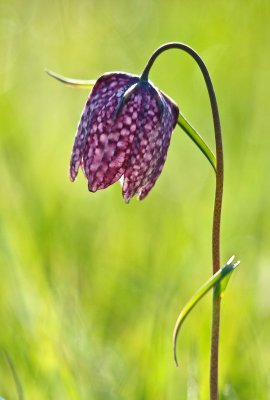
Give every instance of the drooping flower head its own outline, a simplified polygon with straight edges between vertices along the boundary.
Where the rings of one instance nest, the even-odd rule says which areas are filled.
[[[103,74],[95,84],[88,98],[79,123],[71,158],[70,167],[70,180],[75,181],[80,166],[82,168],[88,181],[88,187],[91,192],[106,188],[118,180],[122,181],[122,194],[127,203],[136,193],[140,200],[144,199],[154,185],[162,170],[165,162],[172,132],[176,124],[179,113],[177,105],[168,97],[156,88],[148,81],[134,75],[117,72]]]

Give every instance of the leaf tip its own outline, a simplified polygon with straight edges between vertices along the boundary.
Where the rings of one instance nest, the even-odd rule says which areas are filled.
[[[228,265],[232,263],[235,257],[234,255],[232,256],[231,257],[227,262],[226,265]]]

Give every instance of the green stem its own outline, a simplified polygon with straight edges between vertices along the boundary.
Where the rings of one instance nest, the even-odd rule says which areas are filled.
[[[178,119],[177,123],[184,131],[197,146],[206,157],[209,161],[215,172],[216,172],[216,160],[215,156],[211,150],[205,142],[201,135],[195,130],[184,116],[184,115],[180,113]]]
[[[212,82],[207,68],[204,62],[195,50],[188,46],[182,43],[173,42],[162,45],[154,52],[150,58],[141,76],[141,80],[147,80],[151,67],[158,56],[165,51],[171,49],[179,49],[184,51],[190,55],[197,63],[203,75],[208,91],[211,107],[214,127],[216,148],[216,185],[213,217],[212,240],[212,249],[213,275],[220,269],[220,235],[221,215],[223,191],[223,176],[224,172],[223,159],[223,154],[222,135],[218,107],[216,97]],[[212,325],[211,346],[210,369],[210,400],[218,400],[218,362],[219,340],[220,310],[220,301],[219,296],[213,295],[213,310]]]

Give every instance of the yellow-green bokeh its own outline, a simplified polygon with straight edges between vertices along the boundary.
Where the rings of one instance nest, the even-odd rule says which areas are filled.
[[[201,54],[209,68],[217,92],[224,135],[225,163],[225,191],[222,230],[222,259],[224,263],[234,253],[242,264],[234,274],[226,291],[222,307],[220,362],[221,399],[264,400],[270,397],[270,357],[269,346],[270,324],[270,260],[269,115],[269,27],[270,7],[268,1],[223,0],[219,1],[104,0],[10,1],[0,0],[0,168],[1,186],[0,209],[0,347],[8,352],[23,386],[25,397],[30,399],[131,400],[207,399],[211,306],[210,295],[195,309],[185,324],[179,342],[180,367],[176,369],[173,362],[171,338],[174,323],[182,305],[211,274],[211,223],[213,204],[214,178],[211,167],[187,137],[176,127],[165,168],[157,184],[145,201],[139,202],[134,199],[128,207],[123,201],[119,184],[91,195],[82,173],[73,185],[67,178],[69,159],[77,124],[88,92],[62,86],[44,73],[44,67],[74,78],[94,79],[106,71],[121,70],[139,74],[155,48],[166,41],[182,41],[192,46]],[[209,102],[203,80],[194,62],[186,55],[174,50],[159,57],[151,73],[152,81],[171,96],[212,147],[214,143]],[[7,400],[17,398],[15,383],[4,356],[0,354],[0,395]]]

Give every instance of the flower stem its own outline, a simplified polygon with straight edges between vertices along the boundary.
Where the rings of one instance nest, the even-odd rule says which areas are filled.
[[[215,134],[216,154],[216,185],[213,217],[212,240],[212,252],[213,274],[214,274],[220,269],[220,235],[221,215],[223,191],[223,179],[224,171],[223,154],[222,135],[218,107],[216,97],[212,82],[207,68],[203,61],[196,51],[184,44],[175,42],[171,42],[163,45],[155,51],[149,60],[142,74],[141,79],[145,81],[148,77],[149,72],[154,62],[159,55],[165,51],[171,49],[179,49],[188,53],[197,63],[203,75],[207,88],[210,100]],[[218,400],[218,363],[219,341],[220,311],[220,296],[213,294],[212,324],[211,345],[210,370],[210,400]]]

